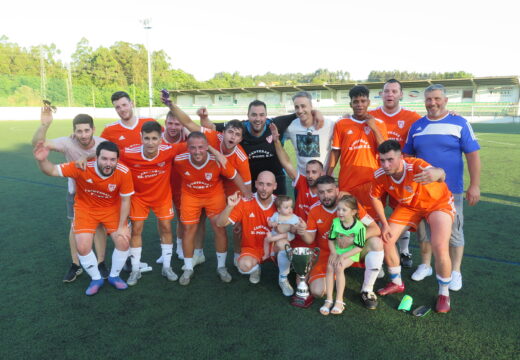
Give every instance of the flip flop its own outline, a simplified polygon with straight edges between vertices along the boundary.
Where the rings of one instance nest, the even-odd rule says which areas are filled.
[[[334,306],[330,312],[331,314],[338,315],[342,314],[345,309],[345,303],[342,301],[340,301],[336,300]],[[337,306],[336,304],[340,304],[342,306]]]
[[[333,301],[331,300],[325,300],[324,304],[319,310],[321,314],[325,316],[329,315],[331,307],[333,303]],[[326,305],[326,304],[330,304],[331,305]]]

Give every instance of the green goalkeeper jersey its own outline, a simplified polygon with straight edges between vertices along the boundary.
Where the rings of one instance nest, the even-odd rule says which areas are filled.
[[[357,247],[363,248],[365,244],[366,240],[366,227],[360,220],[356,219],[354,223],[349,228],[345,228],[340,219],[336,217],[333,221],[329,234],[329,240],[335,241],[335,247],[337,254],[341,255]],[[346,248],[340,248],[338,244],[337,239],[339,235],[346,236],[354,236],[353,245]],[[355,262],[359,261],[360,253],[350,257]]]

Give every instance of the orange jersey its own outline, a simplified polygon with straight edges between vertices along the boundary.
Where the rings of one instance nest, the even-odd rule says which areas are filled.
[[[171,171],[170,181],[170,185],[173,197],[179,199],[181,190],[182,178],[178,172],[173,167]],[[186,143],[187,137],[186,132],[182,131],[181,135],[178,141],[174,143],[170,143],[165,137],[163,132],[162,139],[163,137],[163,144],[168,145],[173,145],[177,144]],[[172,158],[172,165],[174,160]],[[179,204],[175,204],[176,206]]]
[[[274,205],[275,196],[273,194],[271,203],[265,208],[259,201],[256,192],[250,200],[241,199],[241,201],[234,207],[229,216],[229,221],[234,224],[238,222],[242,222],[242,248],[249,248],[259,250],[263,255],[264,244],[264,240],[267,235],[270,234],[271,230],[268,226],[268,219],[276,212],[276,208]]]
[[[137,144],[141,144],[141,129],[143,124],[148,121],[154,121],[154,119],[148,118],[139,118],[133,127],[128,127],[120,120],[106,125],[101,135],[101,137],[114,143],[119,147],[120,151],[127,147]]]
[[[320,201],[317,195],[313,193],[309,187],[306,177],[298,172],[296,179],[292,182],[292,186],[297,190],[297,196],[295,202],[295,206],[294,213],[301,218],[306,222],[310,208],[313,204]]]
[[[424,168],[432,166],[420,158],[407,158],[403,160],[404,171],[401,179],[397,180],[390,176],[385,174],[384,170],[381,168],[375,171],[374,176],[374,181],[372,185],[371,196],[374,198],[379,198],[386,192],[398,202],[402,206],[422,210],[430,209],[441,203],[449,203],[452,196],[445,182],[435,182],[425,185],[415,182],[413,179],[415,175],[423,171],[420,167]]]
[[[341,191],[347,191],[359,185],[372,181],[374,172],[379,166],[377,159],[377,142],[372,130],[366,125],[364,121],[355,120],[354,118],[347,118],[338,121],[335,125],[332,146],[333,149],[340,150],[340,160],[339,187]],[[384,139],[387,139],[387,132],[385,124],[382,120],[376,119],[376,123]]]
[[[129,196],[134,193],[134,189],[130,170],[125,165],[118,163],[112,175],[107,177],[102,175],[99,171],[97,165],[96,160],[87,161],[87,167],[85,171],[76,168],[74,162],[64,163],[57,166],[60,176],[67,177],[75,179],[77,189],[75,197],[75,208],[82,208],[94,212],[98,209],[104,211],[108,208],[114,208],[118,209],[120,205],[120,196]]]
[[[163,203],[167,199],[171,199],[170,175],[171,175],[172,162],[176,155],[186,150],[186,146],[184,142],[181,144],[169,145],[159,144],[158,154],[152,159],[145,158],[142,145],[135,145],[125,148],[121,153],[121,160],[130,168],[135,189],[135,197],[139,197],[142,202],[152,205]]]
[[[378,107],[377,109],[369,111],[369,115],[370,114],[376,118],[383,120],[386,126],[388,135],[388,139],[397,140],[403,149],[410,127],[413,123],[422,117],[422,116],[415,112],[402,108],[397,112],[393,114],[387,114],[383,109],[383,107]]]
[[[224,193],[223,183],[221,176],[232,180],[236,176],[237,172],[228,162],[224,169],[216,160],[214,156],[209,154],[204,164],[197,166],[193,164],[189,153],[183,153],[176,156],[174,162],[174,168],[178,171],[182,178],[182,192],[186,192],[196,197],[204,197],[209,196],[213,193]]]
[[[240,145],[237,145],[230,154],[224,154],[223,149],[223,134],[213,130],[202,127],[201,131],[207,138],[209,144],[218,151],[220,151],[238,172],[242,178],[243,182],[247,185],[251,183],[251,175],[248,156]],[[224,182],[225,191],[226,195],[231,195],[240,189],[231,181],[226,179]]]

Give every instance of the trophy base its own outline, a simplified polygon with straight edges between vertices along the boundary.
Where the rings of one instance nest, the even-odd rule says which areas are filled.
[[[302,308],[309,308],[312,304],[314,300],[313,296],[309,295],[307,298],[301,298],[295,295],[294,294],[291,298],[291,305]]]

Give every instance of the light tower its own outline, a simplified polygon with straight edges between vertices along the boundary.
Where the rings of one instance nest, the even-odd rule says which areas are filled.
[[[153,96],[152,89],[152,70],[151,57],[150,44],[149,33],[152,28],[151,23],[151,18],[147,18],[142,20],[141,21],[145,30],[146,36],[147,61],[148,69],[148,81],[149,103],[149,116],[152,117]]]

